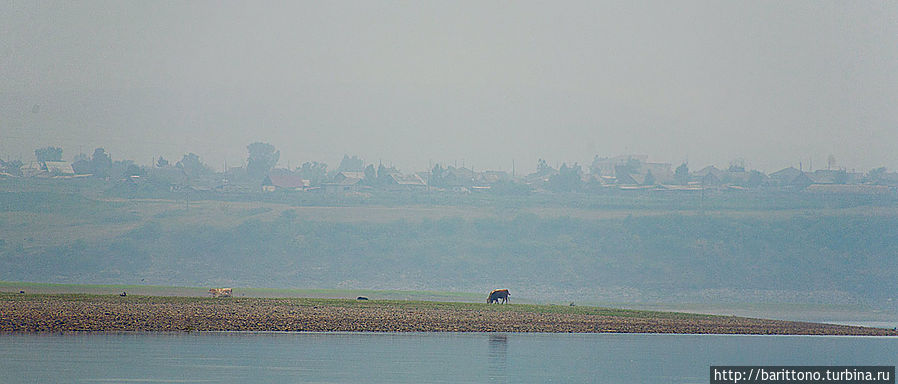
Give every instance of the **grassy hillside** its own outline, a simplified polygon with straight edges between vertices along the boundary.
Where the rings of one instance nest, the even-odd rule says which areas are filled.
[[[269,288],[238,287],[233,290],[233,297],[282,298],[354,299],[360,296],[378,300],[400,300],[456,302],[480,302],[485,300],[485,294],[454,292],[377,290],[299,289]],[[16,293],[23,291],[29,294],[69,294],[112,295],[124,292],[129,295],[148,296],[183,297],[209,297],[208,287],[186,287],[143,285],[105,284],[64,284],[0,281],[0,292]]]
[[[742,209],[710,195],[708,206],[723,205],[726,209],[691,210],[670,205],[667,196],[636,209],[575,207],[570,204],[495,205],[299,206],[275,202],[208,201],[151,200],[87,197],[82,193],[27,192],[0,192],[0,280],[69,283],[258,287],[277,289],[361,289],[460,292],[482,292],[505,286],[525,297],[543,301],[683,303],[798,303],[848,305],[873,303],[885,307],[897,302],[898,250],[898,208],[889,204],[846,204],[813,200],[806,209],[774,201],[775,209]]]

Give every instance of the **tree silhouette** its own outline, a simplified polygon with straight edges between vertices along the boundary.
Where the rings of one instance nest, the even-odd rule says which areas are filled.
[[[309,180],[311,185],[319,185],[322,183],[327,181],[327,164],[322,162],[307,162],[302,164],[302,166],[296,169],[302,179]]]
[[[549,179],[549,188],[555,191],[562,192],[570,192],[580,190],[582,182],[581,177],[581,166],[577,164],[572,165],[570,167],[563,163],[557,174],[552,175]]]
[[[279,159],[280,152],[276,150],[274,146],[268,143],[256,142],[246,146],[249,154],[247,162],[247,173],[252,177],[259,179],[263,178],[268,175],[269,171],[276,165]]]
[[[643,185],[654,185],[656,184],[656,180],[654,176],[651,171],[652,170],[647,171],[647,172],[643,181]]]
[[[446,184],[445,177],[445,173],[446,171],[442,168],[440,164],[436,164],[432,169],[430,178],[428,184],[432,186],[438,187],[442,187]]]
[[[112,166],[112,160],[110,155],[106,153],[104,148],[96,148],[91,158],[90,163],[90,169],[92,173],[96,176],[100,177],[104,177],[109,176],[109,172]]]
[[[202,175],[208,172],[209,170],[207,166],[201,162],[199,156],[193,153],[188,153],[183,156],[182,160],[177,163],[176,167],[183,169],[186,174],[190,177],[197,177]]]
[[[677,183],[681,185],[686,185],[689,181],[689,170],[687,165],[684,161],[680,166],[676,168],[675,172],[674,177]]]
[[[62,161],[63,148],[59,147],[55,147],[50,146],[42,148],[36,149],[34,152],[38,162],[53,161]]]
[[[373,185],[376,181],[377,175],[376,170],[373,165],[374,164],[369,164],[364,170],[364,175],[365,175],[364,179],[365,183],[369,185]]]
[[[877,184],[882,182],[884,178],[886,172],[886,168],[884,167],[880,167],[878,168],[872,169],[868,174],[868,179],[872,182]]]
[[[351,159],[349,156],[344,154],[344,156],[340,163],[338,167],[337,172],[341,172],[345,171],[350,172],[362,172],[364,168],[363,160],[354,155]]]
[[[544,159],[540,158],[539,160],[538,158],[537,170],[537,174],[541,176],[547,176],[552,174],[556,172],[555,171],[554,169],[550,167]]]

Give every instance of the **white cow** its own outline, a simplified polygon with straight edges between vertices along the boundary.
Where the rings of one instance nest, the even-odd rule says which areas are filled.
[[[212,297],[230,297],[232,293],[232,288],[212,288],[208,291]]]

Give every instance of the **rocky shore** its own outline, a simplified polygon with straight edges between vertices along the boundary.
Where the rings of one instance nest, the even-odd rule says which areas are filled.
[[[134,332],[247,331],[310,331],[315,332],[338,331],[365,332],[501,332],[602,333],[776,334],[787,335],[861,335],[898,336],[896,330],[722,316],[715,316],[662,312],[617,310],[601,308],[536,305],[497,305],[458,303],[335,300],[329,299],[203,298],[130,296],[0,294],[0,333]]]

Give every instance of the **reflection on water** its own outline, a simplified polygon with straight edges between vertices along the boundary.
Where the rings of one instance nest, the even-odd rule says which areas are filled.
[[[192,333],[188,334],[0,335],[0,383],[86,383],[95,382],[190,383],[194,382],[247,383],[317,382],[322,383],[536,383],[555,382],[578,383],[619,383],[648,382],[707,383],[709,365],[893,365],[898,351],[898,338],[872,337],[715,336],[699,335],[586,334],[330,333]]]
[[[505,334],[490,334],[489,339],[488,370],[490,382],[497,383],[508,383],[507,370],[507,362],[508,336]]]

